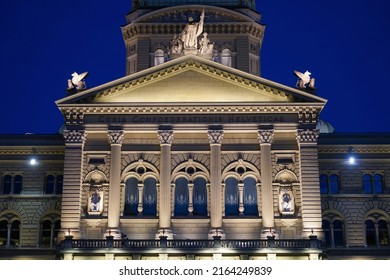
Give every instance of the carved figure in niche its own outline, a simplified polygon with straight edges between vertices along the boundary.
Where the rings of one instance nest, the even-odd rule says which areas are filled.
[[[290,212],[292,207],[291,206],[291,200],[292,200],[290,195],[288,193],[284,193],[282,196],[282,211],[285,212]]]
[[[98,191],[99,190],[95,190],[93,194],[90,197],[90,203],[89,210],[92,212],[100,212],[101,208],[100,207],[101,201],[101,197]]]
[[[198,47],[198,41],[197,39],[199,35],[203,32],[204,18],[204,10],[203,10],[201,15],[200,16],[200,21],[197,23],[194,22],[192,17],[189,17],[188,20],[189,22],[179,36],[179,39],[183,42],[185,50],[186,49],[197,49]]]
[[[201,38],[200,42],[200,46],[199,53],[206,54],[212,54],[213,52],[214,47],[214,43],[211,43],[207,36],[208,35],[205,31],[203,34],[203,38]]]

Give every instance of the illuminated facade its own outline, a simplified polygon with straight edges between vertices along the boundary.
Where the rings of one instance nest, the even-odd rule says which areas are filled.
[[[184,5],[171,6],[173,1],[134,1],[132,10],[122,31],[126,47],[126,62],[127,76],[97,87],[80,91],[71,90],[66,97],[56,102],[64,117],[66,125],[62,135],[0,136],[0,168],[2,179],[0,202],[0,258],[127,259],[311,259],[334,258],[389,258],[389,197],[385,182],[390,179],[390,135],[381,134],[374,138],[365,134],[320,133],[323,123],[317,119],[326,102],[310,88],[292,88],[260,77],[260,52],[264,31],[253,1],[207,1],[208,6],[199,1],[182,1]],[[183,44],[189,37],[182,31],[196,28],[207,34],[210,41],[202,53],[202,42]],[[29,162],[34,156],[37,162]]]

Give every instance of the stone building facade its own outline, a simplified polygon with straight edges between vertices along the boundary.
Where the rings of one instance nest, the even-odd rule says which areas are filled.
[[[389,258],[389,192],[386,184],[390,179],[390,135],[325,133],[319,116],[326,103],[309,83],[295,89],[260,77],[260,52],[264,31],[253,1],[208,1],[207,5],[199,0],[173,4],[169,1],[135,1],[122,31],[127,51],[126,60],[127,76],[91,89],[69,88],[67,96],[55,102],[64,116],[65,126],[61,135],[0,135],[0,168],[1,176],[0,199],[0,258],[129,259],[314,259]]]

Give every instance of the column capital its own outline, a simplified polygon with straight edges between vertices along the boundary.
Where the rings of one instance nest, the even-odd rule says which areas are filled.
[[[108,130],[108,137],[111,145],[115,144],[122,145],[122,144],[124,137],[124,131],[122,130]]]
[[[263,130],[259,129],[257,132],[258,136],[258,138],[260,145],[263,144],[272,144],[274,136],[274,130],[272,129],[267,130]]]
[[[174,130],[158,130],[157,132],[158,140],[160,141],[160,145],[166,144],[164,145],[171,145],[173,141]]]
[[[316,144],[319,136],[319,130],[317,129],[310,130],[308,129],[306,130],[302,129],[298,129],[296,132],[296,137],[298,144]]]
[[[224,135],[224,131],[222,130],[208,130],[207,132],[210,145],[211,144],[222,144],[222,142]]]
[[[86,140],[87,132],[86,132],[82,130],[65,130],[63,131],[63,135],[65,142],[65,144],[78,144],[82,145],[84,144]]]

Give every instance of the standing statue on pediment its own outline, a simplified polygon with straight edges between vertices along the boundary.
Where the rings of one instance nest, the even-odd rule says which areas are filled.
[[[184,29],[179,36],[179,39],[183,42],[184,46],[184,49],[198,49],[198,37],[203,31],[203,30],[205,11],[203,10],[201,15],[200,16],[200,21],[196,23],[194,22],[192,17],[188,17],[188,23],[185,27]]]
[[[212,54],[213,52],[214,47],[214,43],[211,43],[207,36],[208,35],[205,31],[203,34],[203,38],[200,40],[200,44],[199,53],[204,54]]]

